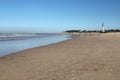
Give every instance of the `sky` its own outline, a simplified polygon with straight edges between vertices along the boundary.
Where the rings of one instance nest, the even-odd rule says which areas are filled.
[[[101,28],[102,22],[104,22],[106,30],[107,29],[120,29],[120,0],[0,0],[0,33],[6,32],[21,33],[47,33],[58,32],[62,32],[66,30],[76,29],[85,30],[100,30]]]

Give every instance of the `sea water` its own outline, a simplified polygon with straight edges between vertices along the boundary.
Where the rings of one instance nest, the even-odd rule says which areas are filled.
[[[24,50],[40,46],[44,46],[46,45],[55,43],[69,39],[71,37],[69,37],[70,35],[55,34],[0,34],[0,56],[3,56],[13,53]]]

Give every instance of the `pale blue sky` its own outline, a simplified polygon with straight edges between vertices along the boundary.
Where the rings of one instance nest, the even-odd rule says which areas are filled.
[[[60,32],[71,29],[94,29],[96,29],[94,30],[101,29],[102,20],[104,22],[107,29],[117,28],[120,29],[120,0],[0,0],[0,32],[27,32],[31,33],[50,32]]]

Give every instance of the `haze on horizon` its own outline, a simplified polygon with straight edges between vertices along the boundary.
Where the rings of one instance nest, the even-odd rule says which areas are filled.
[[[36,33],[40,33],[40,32],[44,33],[49,32],[47,33],[54,32],[61,32],[70,29],[80,29],[85,30],[83,29],[90,30],[100,30],[101,28],[102,20],[105,24],[105,27],[108,29],[114,29],[112,28],[119,29],[120,29],[120,0],[0,0],[0,33],[7,32],[23,32]]]

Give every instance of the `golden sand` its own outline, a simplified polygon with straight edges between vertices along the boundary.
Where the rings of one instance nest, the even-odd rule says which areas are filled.
[[[69,40],[53,44],[47,46],[39,47],[23,51],[0,58],[0,80],[120,80],[120,33],[112,33],[110,34],[100,34],[96,35],[82,36]]]

